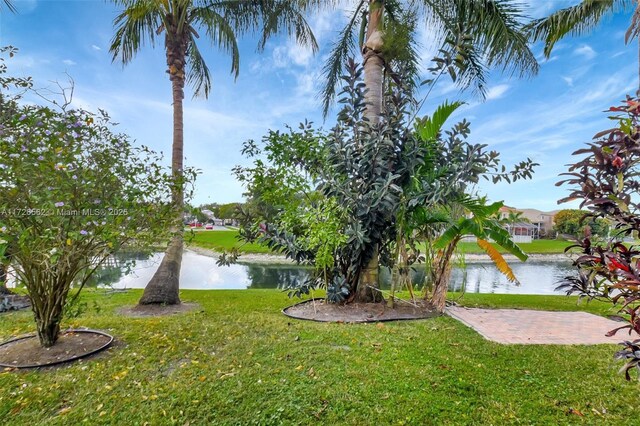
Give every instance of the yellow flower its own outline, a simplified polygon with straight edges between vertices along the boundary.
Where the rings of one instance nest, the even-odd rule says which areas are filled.
[[[69,237],[66,242],[66,243],[68,246],[72,245],[72,241]]]

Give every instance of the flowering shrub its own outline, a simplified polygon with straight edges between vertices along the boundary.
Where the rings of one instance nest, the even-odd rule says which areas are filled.
[[[175,220],[170,203],[172,189],[177,184],[160,163],[161,157],[145,147],[134,147],[126,135],[113,133],[108,115],[104,112],[94,114],[83,110],[55,111],[47,107],[18,105],[13,99],[2,99],[0,107],[0,245],[7,253],[14,270],[16,280],[25,286],[31,299],[39,338],[43,346],[52,346],[56,341],[66,300],[72,285],[77,284],[81,288],[98,266],[123,245],[149,246],[166,237]]]
[[[640,230],[640,201],[637,196],[640,186],[640,100],[628,98],[624,105],[611,108],[609,112],[616,114],[609,117],[617,123],[616,127],[597,134],[587,148],[576,151],[573,155],[585,155],[583,159],[571,166],[568,173],[563,173],[570,178],[557,183],[561,185],[566,183],[574,186],[570,196],[560,202],[581,198],[581,206],[589,210],[585,219],[603,218],[611,223],[614,228],[611,240],[601,242],[588,236],[578,245],[567,249],[580,248],[581,254],[574,262],[579,269],[579,276],[567,277],[559,288],[567,290],[568,294],[576,293],[589,298],[603,298],[621,306],[620,315],[613,318],[628,323],[607,333],[611,335],[623,329],[640,333],[640,247],[619,242],[628,237],[637,237]],[[640,373],[640,340],[622,342],[623,349],[616,353],[616,358],[627,361],[622,369],[629,380],[629,371],[636,367]]]

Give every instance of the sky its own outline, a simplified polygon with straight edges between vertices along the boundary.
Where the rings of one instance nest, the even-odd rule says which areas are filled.
[[[442,81],[433,91],[423,107],[422,114],[429,114],[443,101],[463,100],[467,103],[452,117],[449,126],[464,118],[471,122],[470,142],[487,144],[490,149],[499,151],[504,164],[511,165],[528,157],[540,164],[532,180],[506,184],[481,183],[477,189],[491,200],[520,208],[534,208],[546,211],[577,206],[571,203],[558,206],[557,201],[568,194],[568,188],[555,186],[567,164],[575,160],[570,154],[591,140],[594,134],[612,126],[604,111],[636,92],[638,85],[638,48],[635,41],[625,46],[624,35],[632,13],[617,11],[588,36],[565,38],[556,45],[549,60],[544,58],[541,42],[531,46],[540,63],[540,72],[534,77],[520,80],[493,70],[490,75],[486,100],[482,101],[470,92],[461,92],[449,81]],[[307,119],[326,129],[333,125],[337,108],[333,108],[325,122],[317,94],[322,84],[322,67],[353,2],[345,0],[345,9],[312,14],[307,17],[321,49],[316,55],[284,36],[271,39],[262,53],[257,51],[257,39],[240,39],[240,75],[236,80],[230,73],[231,59],[209,44],[204,36],[199,41],[199,46],[211,71],[212,91],[208,99],[192,99],[190,89],[185,92],[185,165],[200,170],[192,205],[242,201],[244,189],[231,173],[233,166],[248,164],[240,152],[243,142],[250,138],[258,141],[271,129],[284,129],[286,125],[294,126]],[[51,96],[72,77],[74,88],[73,105],[93,111],[104,108],[118,124],[118,130],[128,134],[139,143],[170,155],[172,124],[171,90],[162,45],[145,46],[128,66],[112,61],[109,48],[118,7],[104,0],[13,0],[19,14],[13,15],[4,11],[0,15],[0,46],[14,45],[20,52],[8,62],[10,74],[34,77],[35,86]],[[528,16],[544,17],[555,10],[577,4],[577,0],[526,0]],[[425,69],[437,49],[427,29],[420,29],[422,63]]]

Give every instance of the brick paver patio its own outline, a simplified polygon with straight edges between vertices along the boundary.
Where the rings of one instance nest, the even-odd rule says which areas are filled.
[[[489,340],[505,344],[559,344],[563,345],[574,344],[615,344],[623,340],[630,340],[637,339],[638,335],[633,333],[630,337],[627,330],[621,330],[615,336],[609,337],[604,336],[607,332],[625,324],[602,317],[584,312],[559,312],[512,309],[484,309],[457,307],[447,307],[447,314],[475,330],[484,337]]]

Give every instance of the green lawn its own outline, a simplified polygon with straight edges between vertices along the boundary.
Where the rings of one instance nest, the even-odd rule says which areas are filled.
[[[0,423],[15,425],[111,424],[115,425],[170,424],[262,425],[325,424],[369,425],[490,424],[626,424],[639,413],[638,382],[625,382],[612,358],[615,345],[585,346],[542,346],[502,345],[489,342],[449,316],[426,320],[364,325],[334,324],[298,321],[283,316],[279,310],[293,302],[276,290],[213,291],[182,291],[182,299],[200,303],[202,310],[161,318],[130,319],[114,313],[118,306],[135,303],[141,292],[105,294],[88,292],[84,299],[99,301],[101,311],[91,310],[64,326],[83,326],[110,331],[118,340],[108,354],[50,371],[0,372]],[[532,307],[558,309],[581,309],[601,313],[607,310],[604,304],[575,305],[575,299],[558,296],[519,296],[467,295],[462,303],[481,306]],[[0,315],[0,340],[33,330],[32,317],[28,311]]]
[[[562,240],[546,240],[543,239],[539,240],[535,240],[530,243],[519,243],[518,245],[526,254],[553,254],[564,253],[565,248],[576,243]],[[485,253],[475,242],[464,242],[459,244],[459,247],[463,253],[468,253],[472,254]],[[506,252],[502,248],[497,247],[502,253]]]
[[[248,253],[269,253],[269,248],[258,244],[247,244],[243,245],[236,239],[237,231],[233,230],[228,231],[200,231],[194,232],[194,237],[187,243],[197,246],[218,251],[227,250],[233,247],[237,247],[242,251]],[[550,254],[563,253],[565,248],[573,243],[561,240],[536,240],[531,243],[518,244],[527,254]],[[459,246],[462,252],[471,254],[484,253],[476,243],[460,243]],[[188,233],[186,239],[190,238]],[[499,248],[503,252],[505,251]]]
[[[222,231],[208,231],[195,231],[192,237],[190,233],[185,233],[185,238],[188,244],[221,252],[222,251],[237,247],[240,251],[248,253],[268,253],[271,251],[266,247],[259,244],[245,244],[237,240],[238,232],[234,230]]]

